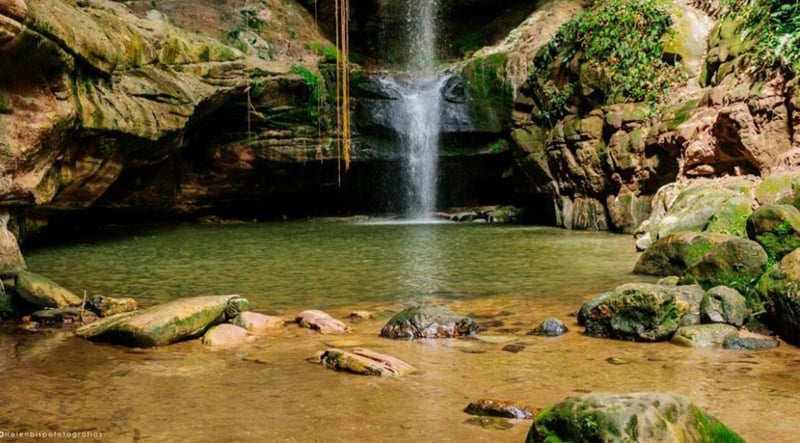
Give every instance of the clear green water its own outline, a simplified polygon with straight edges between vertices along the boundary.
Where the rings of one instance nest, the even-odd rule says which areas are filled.
[[[279,310],[303,307],[334,308],[363,303],[407,302],[430,296],[447,299],[471,299],[487,297],[524,296],[547,299],[576,300],[590,292],[603,291],[633,277],[629,273],[635,261],[632,240],[627,236],[563,231],[549,228],[443,224],[358,224],[311,222],[299,223],[235,225],[191,225],[145,228],[105,228],[90,238],[76,239],[67,244],[25,253],[30,269],[48,276],[77,293],[132,296],[147,304],[184,296],[237,293],[250,299],[254,306]]]
[[[752,442],[788,443],[798,441],[794,412],[800,410],[800,350],[790,345],[759,352],[740,352],[717,349],[692,350],[665,343],[646,344],[587,338],[569,314],[594,294],[640,278],[629,274],[636,258],[631,237],[527,227],[460,225],[357,225],[322,223],[290,223],[230,226],[173,226],[150,228],[110,228],[72,237],[66,244],[25,252],[30,267],[76,291],[135,297],[145,304],[191,295],[239,293],[250,298],[253,309],[286,317],[287,326],[237,350],[212,352],[195,340],[157,349],[132,349],[82,340],[69,332],[33,333],[0,328],[0,432],[90,432],[93,436],[73,441],[132,442],[399,442],[523,442],[531,422],[515,421],[511,429],[499,431],[469,425],[465,405],[480,398],[506,399],[543,407],[580,393],[660,391],[684,394]],[[494,338],[491,342],[470,339],[394,341],[377,337],[390,312],[425,298],[493,324],[479,335]],[[357,345],[393,355],[417,367],[420,372],[403,378],[375,378],[336,373],[306,361],[329,346],[344,347]],[[323,336],[292,324],[294,313],[307,308],[321,308],[342,319],[353,309],[371,309],[378,315],[372,320],[348,324],[353,330],[345,336]],[[525,333],[552,315],[568,323],[572,332],[557,338],[530,337]],[[502,350],[505,342],[525,346],[518,354]]]

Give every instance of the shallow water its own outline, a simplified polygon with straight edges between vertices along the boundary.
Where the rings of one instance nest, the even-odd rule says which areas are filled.
[[[521,401],[540,407],[583,392],[670,391],[686,395],[752,442],[796,442],[795,412],[800,409],[800,351],[791,345],[760,352],[685,349],[665,343],[639,344],[583,337],[571,313],[593,294],[639,278],[628,274],[636,258],[630,237],[526,227],[459,225],[362,225],[319,223],[290,223],[229,226],[180,226],[145,228],[112,228],[94,232],[92,237],[77,235],[67,244],[26,252],[30,268],[55,279],[74,291],[136,297],[146,305],[180,296],[239,293],[250,299],[253,310],[291,316],[304,308],[324,309],[341,318],[357,308],[377,311],[378,318],[350,325],[354,332],[346,336],[321,336],[291,325],[235,352],[209,352],[195,340],[160,349],[137,350],[83,341],[67,333],[33,334],[8,331],[0,335],[0,431],[96,431],[98,441],[455,441],[522,442],[531,422],[519,421],[510,430],[487,430],[464,422],[471,417],[461,411],[472,400],[487,397]],[[481,335],[502,335],[526,348],[515,354],[501,350],[503,345],[471,340],[390,341],[376,336],[390,314],[411,302],[436,301],[481,320],[502,322]],[[418,367],[421,372],[401,379],[384,379],[336,373],[304,361],[326,347],[355,344],[394,355]],[[550,339],[524,335],[548,316],[559,316],[573,329],[568,335]]]

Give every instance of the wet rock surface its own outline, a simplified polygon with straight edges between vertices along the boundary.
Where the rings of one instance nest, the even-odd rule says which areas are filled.
[[[670,341],[674,344],[687,347],[698,348],[705,348],[715,346],[720,346],[728,340],[738,337],[738,328],[727,324],[716,323],[718,324],[711,324],[687,326],[680,327],[675,333]]]
[[[26,301],[36,306],[44,308],[61,308],[73,306],[80,306],[84,300],[51,280],[43,276],[27,271],[22,271],[17,274],[16,283],[16,293]]]
[[[76,331],[76,335],[89,339],[130,346],[147,347],[168,345],[184,339],[198,336],[211,326],[221,323],[234,317],[247,308],[247,300],[237,295],[228,295],[224,296],[204,296],[183,298],[137,311],[118,314],[81,327]]]
[[[501,417],[516,419],[533,419],[539,411],[538,408],[519,402],[491,399],[480,399],[471,403],[465,408],[464,412],[475,415]]]
[[[342,322],[334,318],[325,312],[317,310],[307,310],[300,313],[295,316],[295,322],[301,327],[311,329],[322,334],[340,334],[348,332],[348,327]]]
[[[649,442],[682,441],[713,442],[745,442],[740,437],[715,418],[707,414],[685,397],[675,394],[649,393],[633,393],[629,394],[589,394],[568,398],[562,402],[542,410],[534,421],[526,440],[531,443],[540,443],[558,441],[626,441]]]
[[[138,302],[132,298],[120,298],[101,296],[93,296],[87,300],[87,308],[92,310],[102,317],[107,317],[122,313],[134,311],[138,309]]]
[[[361,375],[378,376],[400,376],[409,374],[417,370],[413,366],[394,357],[387,355],[375,352],[365,348],[355,348],[348,350],[331,348],[320,353],[315,357],[314,361],[328,368],[340,371],[348,372]]]
[[[382,329],[380,335],[387,338],[404,339],[427,338],[448,338],[473,335],[479,331],[479,325],[469,317],[462,316],[444,307],[437,305],[422,305],[420,306],[410,307],[392,317]]]
[[[537,327],[527,333],[529,335],[547,336],[552,337],[562,335],[568,332],[569,330],[562,320],[552,317],[545,320]]]

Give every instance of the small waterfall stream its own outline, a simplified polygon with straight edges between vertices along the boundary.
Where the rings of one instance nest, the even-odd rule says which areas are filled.
[[[438,154],[442,100],[441,91],[448,77],[436,71],[437,48],[436,25],[438,10],[438,0],[406,1],[406,39],[408,74],[403,78],[385,78],[401,96],[392,115],[391,124],[400,137],[403,154],[403,184],[401,188],[404,195],[404,211],[407,218],[414,220],[428,220],[436,209]]]

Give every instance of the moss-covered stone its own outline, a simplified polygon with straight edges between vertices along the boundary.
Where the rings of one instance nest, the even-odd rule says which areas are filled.
[[[767,309],[773,318],[776,329],[783,339],[795,345],[800,345],[800,248],[783,257],[781,261],[769,269],[761,278],[758,283],[758,291],[765,302]]]
[[[737,290],[724,286],[717,286],[708,290],[704,296],[700,307],[702,320],[708,323],[724,323],[740,327],[744,322],[744,320],[748,313],[745,297]]]
[[[585,328],[585,335],[637,341],[664,341],[669,339],[682,323],[684,316],[690,316],[689,324],[699,322],[699,307],[703,292],[698,286],[670,286],[639,283],[632,283],[618,287],[611,293],[603,294],[583,305],[580,310],[578,320]]]
[[[540,412],[527,435],[526,442],[534,443],[581,442],[654,442],[673,441],[696,442],[745,442],[738,435],[716,419],[701,410],[687,398],[676,394],[642,393],[627,394],[589,394],[569,398]]]
[[[790,205],[765,205],[755,210],[747,221],[747,231],[749,238],[761,244],[770,256],[779,259],[800,246],[800,210]]]
[[[738,329],[732,325],[722,324],[710,324],[686,326],[680,327],[675,333],[670,341],[671,343],[682,346],[696,348],[705,348],[715,346],[721,346],[728,338],[738,337]]]
[[[650,229],[651,237],[657,239],[676,232],[685,231],[722,233],[744,237],[747,218],[751,214],[750,200],[742,193],[747,191],[747,187],[741,188],[735,180],[725,186],[712,182],[699,183],[688,187],[679,194],[664,216],[655,222]],[[748,186],[750,182],[741,181]]]
[[[82,299],[67,289],[59,285],[53,281],[43,276],[27,271],[22,271],[17,274],[15,289],[18,295],[28,302],[36,306],[44,308],[62,308],[81,305]]]
[[[501,133],[511,127],[511,114],[513,107],[512,85],[507,81],[506,66],[508,62],[508,56],[503,53],[494,53],[484,57],[471,59],[464,67],[461,74],[465,82],[466,95],[470,105],[470,114],[472,118],[472,123],[478,132]]]
[[[381,330],[381,336],[391,338],[411,339],[418,338],[447,338],[471,335],[478,332],[479,326],[475,321],[468,317],[459,315],[442,306],[426,304],[407,308],[391,318]]]

